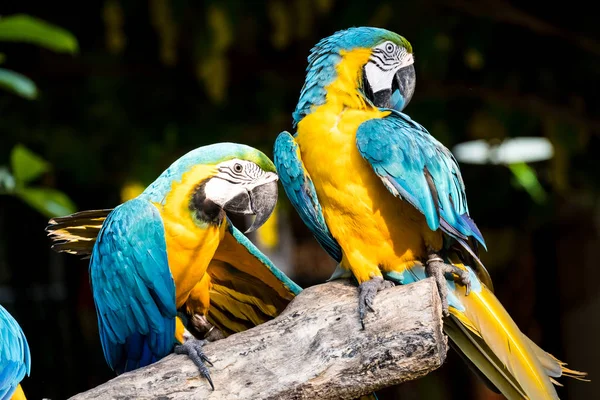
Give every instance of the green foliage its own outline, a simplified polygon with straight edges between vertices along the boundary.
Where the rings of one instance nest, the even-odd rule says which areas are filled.
[[[70,214],[76,211],[75,205],[67,195],[60,191],[54,189],[42,187],[32,187],[27,185],[51,169],[51,167],[49,163],[25,147],[19,144],[13,148],[10,158],[12,175],[6,167],[0,167],[0,194],[4,194],[16,196],[20,198],[48,218]]]
[[[538,179],[535,170],[525,163],[515,163],[507,165],[513,174],[517,185],[523,188],[537,204],[542,204],[547,200],[547,195],[544,189]]]
[[[30,205],[32,207],[49,218],[70,214],[76,211],[76,207],[67,195],[60,191],[48,188],[21,188],[16,190],[15,194]]]
[[[32,152],[21,144],[16,145],[11,152],[11,167],[18,186],[21,186],[37,178],[42,174],[48,171],[50,167],[48,163],[40,157]]]
[[[46,161],[20,144],[14,147],[10,157],[12,174],[4,167],[0,167],[0,194],[15,195],[46,216],[51,217],[69,214],[76,210],[72,201],[63,193],[54,189],[39,187],[29,187],[28,184],[50,170],[50,166]],[[0,41],[11,42],[20,42],[34,44],[56,52],[72,54],[78,52],[78,43],[76,38],[68,31],[31,16],[20,14],[0,19]],[[0,87],[27,99],[37,99],[38,91],[34,82],[22,74],[4,68],[0,70]],[[0,53],[0,64],[4,61],[5,55]]]
[[[33,44],[43,47],[56,52],[75,54],[78,50],[78,43],[76,38],[69,32],[62,28],[55,26],[44,21],[27,15],[19,14],[0,19],[0,41],[9,42],[21,42]],[[31,100],[37,98],[38,91],[34,82],[23,75],[16,72],[5,69],[0,69],[0,87],[22,97]],[[0,53],[0,64],[4,61],[5,55]]]
[[[13,42],[24,42],[34,44],[56,52],[69,53],[73,54],[78,52],[78,41],[71,33],[64,29],[48,23],[42,20],[27,15],[19,14],[0,19],[0,41]]]
[[[33,99],[37,98],[38,92],[36,85],[32,80],[21,74],[13,71],[2,68],[0,68],[0,87],[4,89],[27,99],[33,100]]]

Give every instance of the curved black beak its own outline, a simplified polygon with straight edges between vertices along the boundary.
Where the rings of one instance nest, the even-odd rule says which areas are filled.
[[[410,101],[414,93],[416,84],[416,77],[414,65],[412,64],[398,70],[393,79],[391,88],[387,88],[373,93],[373,102],[376,107],[381,108],[390,108],[398,111],[402,111]]]
[[[416,85],[416,76],[414,64],[399,69],[395,75],[392,87],[392,95],[390,107],[398,111],[402,111],[409,103],[413,96]]]
[[[278,196],[278,189],[277,180],[276,180],[254,188],[250,193],[251,206],[255,219],[251,225],[245,233],[253,232],[254,231],[264,224],[271,215],[275,208]]]
[[[254,231],[264,224],[273,212],[277,202],[278,194],[277,175],[273,173],[274,177],[271,180],[248,191],[248,190],[236,196],[226,203],[223,208],[225,211],[238,214],[255,215],[254,221],[245,233]]]

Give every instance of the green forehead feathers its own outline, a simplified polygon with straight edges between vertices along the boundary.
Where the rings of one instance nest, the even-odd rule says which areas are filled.
[[[382,40],[382,42],[386,40],[392,41],[394,43],[400,47],[401,47],[405,48],[408,53],[412,55],[413,51],[412,46],[408,40],[401,36],[392,32],[388,32],[391,34],[384,40]]]
[[[326,96],[325,86],[334,80],[336,76],[335,67],[340,60],[342,51],[349,51],[359,48],[372,48],[386,41],[390,41],[405,49],[407,53],[412,54],[413,50],[411,44],[403,37],[393,32],[381,28],[365,27],[355,27],[340,31],[319,41],[313,48],[308,58],[308,63],[306,80],[301,92],[299,100],[293,115],[294,126],[305,116],[311,112],[311,108],[324,103]]]
[[[148,199],[155,202],[162,202],[170,189],[173,181],[179,181],[184,173],[188,171],[196,165],[215,165],[235,158],[248,161],[253,162],[265,171],[272,172],[276,172],[275,164],[262,152],[249,146],[233,143],[220,143],[201,147],[191,151],[181,157],[168,168],[147,188],[142,195]]]

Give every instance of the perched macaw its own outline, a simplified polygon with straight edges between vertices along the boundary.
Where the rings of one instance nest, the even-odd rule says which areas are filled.
[[[20,385],[20,383],[25,376],[30,374],[31,360],[29,347],[25,336],[21,328],[14,318],[10,315],[6,309],[0,305],[0,400],[25,400],[26,398]]]
[[[203,327],[207,320],[225,335],[243,330],[267,321],[278,315],[301,289],[266,258],[227,218],[226,212],[255,215],[255,219],[248,231],[256,229],[269,217],[276,203],[278,178],[272,161],[258,150],[240,144],[222,143],[195,149],[177,160],[137,197],[111,210],[86,211],[51,220],[47,230],[55,242],[53,248],[58,251],[90,256],[90,281],[97,311],[101,340],[105,357],[110,367],[120,374],[149,364],[172,352],[188,354],[212,386],[202,347],[205,341],[195,339],[185,327],[180,315],[190,316]]]
[[[491,279],[478,257],[478,243],[485,247],[483,236],[469,215],[464,186],[458,164],[448,149],[428,133],[426,129],[401,111],[409,102],[415,89],[414,50],[405,38],[383,29],[362,27],[340,31],[318,43],[309,55],[306,79],[293,117],[297,131],[295,136],[283,131],[276,140],[274,161],[288,197],[323,248],[339,263],[333,277],[354,276],[359,284],[359,312],[361,323],[366,309],[371,307],[377,292],[396,283],[407,284],[431,276],[437,281],[445,317],[444,328],[456,348],[509,399],[558,399],[552,382],[563,375],[582,379],[586,374],[565,368],[565,364],[539,348],[522,333],[493,294]]]

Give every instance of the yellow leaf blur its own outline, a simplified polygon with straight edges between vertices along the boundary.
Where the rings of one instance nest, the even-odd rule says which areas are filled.
[[[213,50],[219,53],[221,53],[227,50],[232,42],[233,38],[233,34],[231,28],[229,19],[226,13],[223,9],[213,5],[209,9],[207,13],[207,20],[213,36]]]
[[[120,194],[121,198],[121,202],[125,202],[134,198],[141,194],[145,188],[142,184],[136,181],[126,183],[122,188]]]
[[[197,78],[203,82],[207,94],[212,101],[218,104],[222,103],[226,97],[226,91],[228,80],[228,60],[223,56],[219,54],[213,54],[198,63],[196,74],[197,74]]]
[[[296,33],[298,38],[303,39],[309,37],[311,32],[313,28],[313,21],[314,23],[310,0],[295,0],[294,4],[295,12],[295,19],[297,28]]]
[[[291,34],[290,29],[291,23],[288,11],[287,10],[285,2],[274,0],[269,2],[268,9],[269,17],[273,26],[271,41],[274,47],[278,49],[283,49],[288,46],[291,40]]]
[[[333,6],[333,0],[316,0],[315,3],[315,7],[317,12],[321,14],[326,14],[330,12]]]
[[[278,244],[278,206],[276,206],[275,210],[267,220],[256,232],[256,236],[259,246],[266,249],[271,250],[275,249]]]
[[[450,50],[452,44],[449,36],[441,33],[436,35],[434,40],[434,44],[436,48],[442,51],[446,51]]]
[[[124,22],[124,17],[122,7],[118,0],[106,0],[104,4],[103,13],[103,18],[105,26],[105,41],[108,51],[113,54],[121,54],[126,45],[126,38],[123,30]]]
[[[496,117],[485,111],[478,111],[473,116],[469,122],[468,127],[468,132],[472,138],[481,139],[501,139],[507,136],[505,126]]]
[[[150,0],[150,16],[151,22],[157,32],[159,39],[159,54],[162,63],[168,66],[172,66],[176,64],[177,60],[177,42],[178,32],[176,23],[173,19],[169,0]]]
[[[213,5],[208,9],[207,16],[207,23],[210,28],[212,40],[210,50],[197,61],[196,72],[197,79],[203,82],[208,97],[216,104],[221,104],[226,98],[226,94],[228,83],[228,70],[229,62],[225,55],[233,40],[233,33],[229,18],[224,9]]]
[[[480,70],[484,65],[484,59],[482,54],[477,50],[473,48],[469,48],[466,52],[464,58],[465,64],[470,68],[474,70]]]

